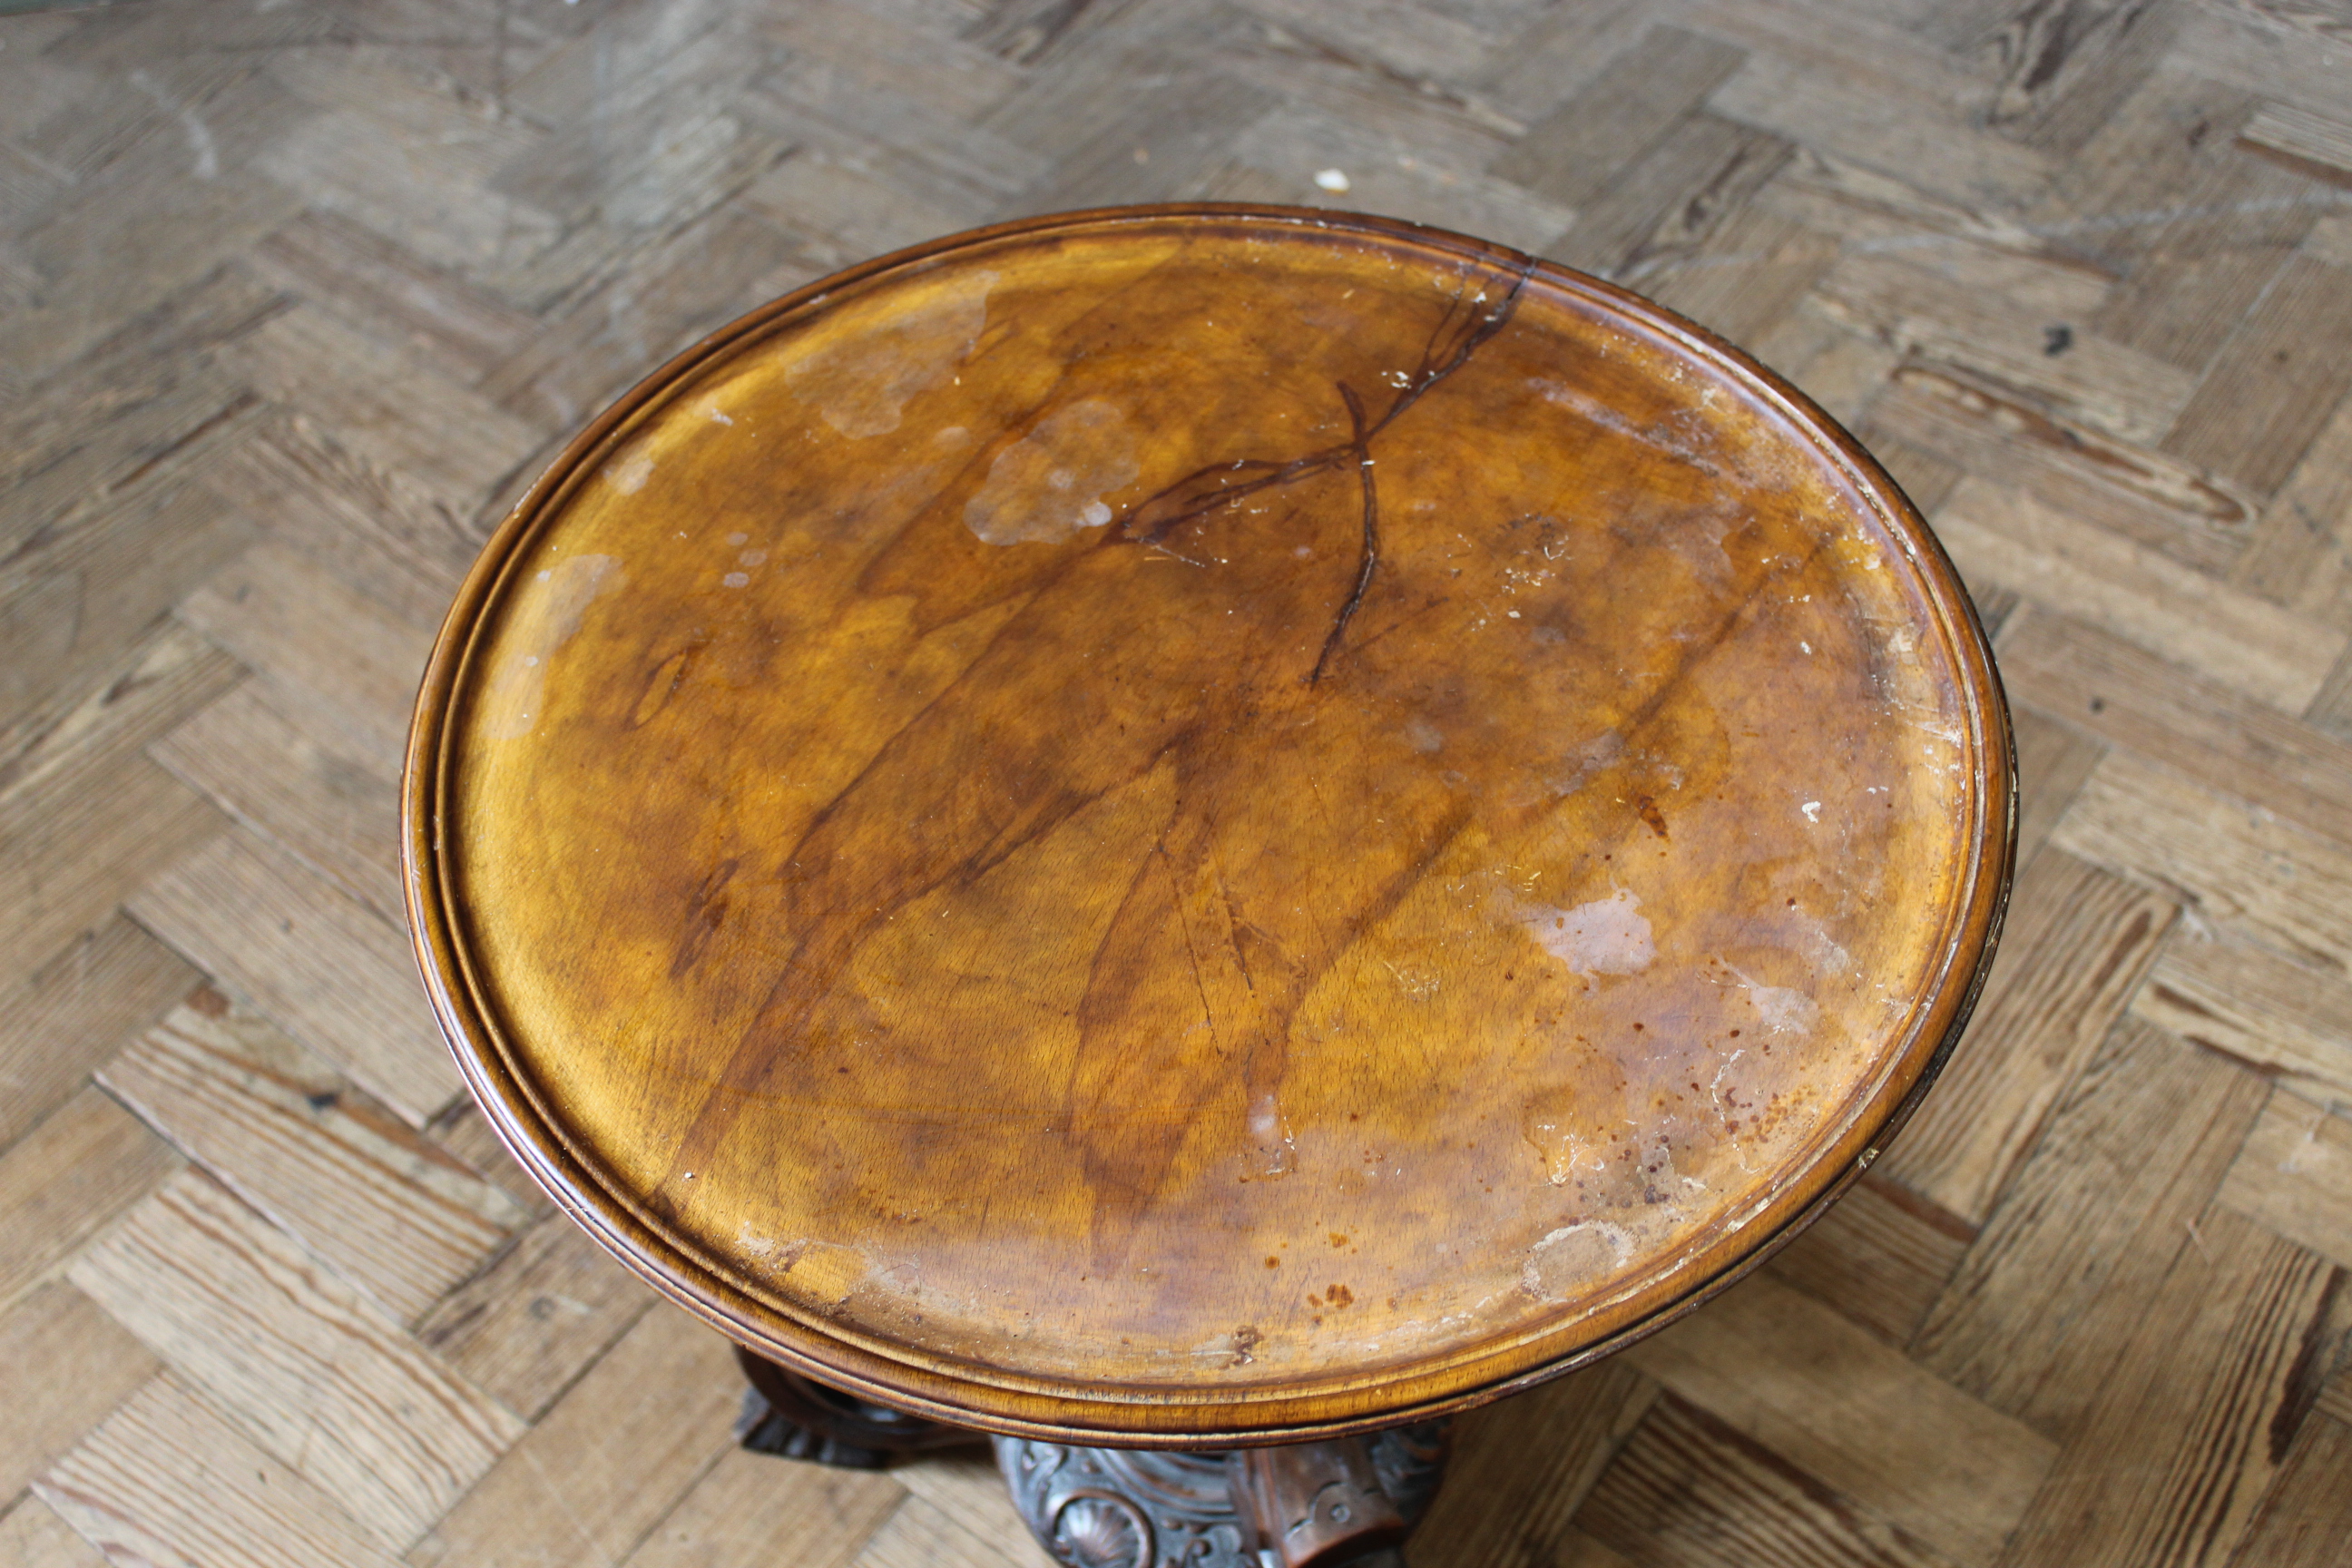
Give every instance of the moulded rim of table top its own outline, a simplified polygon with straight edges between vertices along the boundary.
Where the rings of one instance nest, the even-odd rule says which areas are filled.
[[[1748,1274],[1822,1214],[1862,1173],[1909,1116],[1963,1031],[1991,961],[2012,879],[2017,805],[2013,742],[1990,647],[1958,573],[1909,500],[1851,435],[1799,390],[1724,340],[1628,290],[1492,243],[1397,220],[1309,208],[1202,202],[1086,210],[986,226],[894,252],[809,284],[722,327],[644,378],[571,440],[488,542],[454,600],[423,678],[403,775],[402,853],[406,910],[428,1000],[468,1086],[501,1141],[564,1211],[662,1294],[760,1355],[866,1398],[940,1420],[1050,1440],[1211,1448],[1362,1432],[1469,1408],[1591,1363],[1672,1322]],[[1719,1237],[1696,1258],[1691,1289],[1603,1337],[1547,1354],[1545,1342],[1572,1337],[1555,1326],[1427,1362],[1403,1375],[1379,1375],[1242,1399],[1206,1384],[1193,1396],[1076,1384],[929,1356],[912,1347],[861,1344],[811,1313],[717,1273],[594,1165],[520,1071],[458,933],[439,804],[449,783],[454,714],[482,612],[533,529],[681,376],[845,288],[1007,237],[1192,217],[1356,231],[1520,269],[1661,334],[1738,382],[1818,442],[1906,548],[1948,637],[1978,679],[1962,683],[1977,770],[1970,782],[1974,847],[1934,985],[1854,1113],[1821,1158],[1748,1228]]]

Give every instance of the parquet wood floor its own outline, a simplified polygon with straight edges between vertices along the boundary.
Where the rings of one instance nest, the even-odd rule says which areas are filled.
[[[468,1106],[423,1008],[398,922],[393,796],[402,726],[433,624],[484,532],[576,420],[700,331],[838,264],[994,217],[1106,202],[1216,196],[1350,205],[1482,233],[1625,281],[1745,343],[1855,426],[1929,512],[1996,626],[2025,770],[2024,855],[2009,940],[1974,1028],[1914,1128],[1854,1196],[1751,1283],[1617,1361],[1464,1421],[1454,1480],[1411,1554],[1414,1566],[2344,1564],[2352,1545],[2352,6],[2344,0],[343,0],[284,5],[153,0],[0,16],[0,1559],[28,1564],[1037,1565],[984,1461],[832,1474],[731,1450],[737,1382],[721,1342],[624,1277],[516,1174]]]

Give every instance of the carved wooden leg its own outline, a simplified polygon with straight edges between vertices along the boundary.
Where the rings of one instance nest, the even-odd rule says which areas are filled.
[[[852,1468],[881,1468],[898,1456],[979,1444],[986,1440],[983,1434],[868,1405],[771,1363],[738,1347],[737,1359],[750,1384],[734,1432],[741,1447],[758,1452]]]
[[[1358,1438],[1205,1454],[1078,1447],[1007,1437],[994,1438],[997,1456],[1019,1510],[1041,1543],[1065,1568],[1328,1568],[1401,1563],[1394,1551],[1425,1511],[1443,1475],[1450,1423],[1433,1422]]]
[[[1374,1436],[1203,1454],[1079,1447],[1003,1436],[992,1440],[1017,1508],[1046,1551],[1067,1568],[1400,1568],[1396,1549],[1426,1510],[1442,1478],[1451,1424],[1442,1421],[1399,1428]],[[880,1468],[898,1456],[978,1444],[984,1435],[863,1403],[737,1348],[738,1362],[751,1384],[735,1432],[740,1445],[755,1451],[854,1468]]]

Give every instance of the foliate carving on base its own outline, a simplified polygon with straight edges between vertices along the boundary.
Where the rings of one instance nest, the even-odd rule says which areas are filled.
[[[1342,1441],[1239,1450],[1230,1456],[1237,1511],[1255,1524],[1260,1556],[1293,1568],[1305,1564],[1355,1562],[1378,1548],[1401,1544],[1409,1528],[1381,1483],[1364,1442]]]
[[[1047,1552],[1066,1568],[1335,1568],[1336,1564],[1394,1562],[1392,1549],[1425,1511],[1442,1477],[1449,1424],[1439,1421],[1358,1439],[1204,1454],[1077,1447],[1018,1438],[994,1438],[997,1458],[1019,1511]]]
[[[1232,1499],[1230,1477],[1224,1456],[1078,1447],[1001,1436],[994,1439],[998,1460],[1020,1513],[1042,1544],[1066,1568],[1261,1568]]]

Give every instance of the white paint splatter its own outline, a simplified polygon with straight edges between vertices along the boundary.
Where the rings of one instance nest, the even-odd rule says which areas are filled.
[[[1598,1173],[1606,1170],[1606,1147],[1584,1133],[1598,1131],[1588,1125],[1585,1110],[1574,1094],[1554,1090],[1531,1096],[1523,1109],[1520,1131],[1522,1137],[1544,1162],[1548,1182],[1553,1186],[1565,1185],[1580,1168]]]
[[[1548,781],[1552,788],[1562,796],[1572,795],[1595,776],[1617,762],[1625,752],[1624,742],[1619,732],[1611,729],[1574,748],[1568,753],[1564,769]],[[1548,640],[1543,635],[1551,628],[1536,628],[1537,640],[1560,641],[1559,634],[1553,632]]]
[[[1544,950],[1582,975],[1637,973],[1646,969],[1656,958],[1652,923],[1638,912],[1641,901],[1633,893],[1621,889],[1608,897],[1569,909],[1539,908],[1520,921]]]
[[[1758,984],[1741,976],[1746,996],[1760,1025],[1772,1036],[1808,1035],[1819,1025],[1820,1008],[1811,996],[1797,989]]]
[[[1825,977],[1843,974],[1852,972],[1853,965],[1851,953],[1832,939],[1822,922],[1809,916],[1800,916],[1803,927],[1798,936],[1798,951],[1816,975]]]
[[[893,321],[856,322],[847,335],[812,351],[786,367],[786,382],[794,398],[815,405],[827,425],[843,436],[862,439],[898,429],[904,407],[917,394],[946,378],[976,345],[987,321],[987,297],[999,274],[982,270],[954,276],[918,300]]]
[[[989,543],[1059,542],[1087,528],[1105,526],[1117,514],[1102,497],[1131,482],[1139,471],[1136,435],[1117,405],[1099,399],[1085,399],[1045,416],[1024,437],[998,452],[982,486],[966,504],[963,519],[975,535]]]
[[[1611,433],[1633,440],[1713,476],[1722,471],[1712,457],[1664,422],[1640,426],[1594,395],[1556,380],[1532,376],[1526,384],[1547,402]],[[1693,433],[1704,435],[1704,427],[1697,427]]]
[[[655,461],[650,452],[640,447],[607,463],[602,472],[607,482],[623,494],[635,494],[642,490],[655,468]]]
[[[1522,1268],[1521,1284],[1528,1293],[1542,1300],[1562,1301],[1601,1282],[1622,1268],[1633,1251],[1633,1237],[1620,1226],[1598,1221],[1579,1223],[1553,1230],[1529,1249]]]
[[[1262,1179],[1287,1175],[1296,1165],[1296,1147],[1293,1133],[1272,1092],[1260,1096],[1251,1108],[1247,1119],[1248,1130],[1255,1145],[1256,1162],[1255,1175]]]
[[[530,734],[541,718],[548,659],[578,631],[590,604],[622,586],[626,579],[616,556],[583,553],[536,573],[530,584],[517,593],[505,648],[484,697],[483,732],[495,739],[512,739]]]

